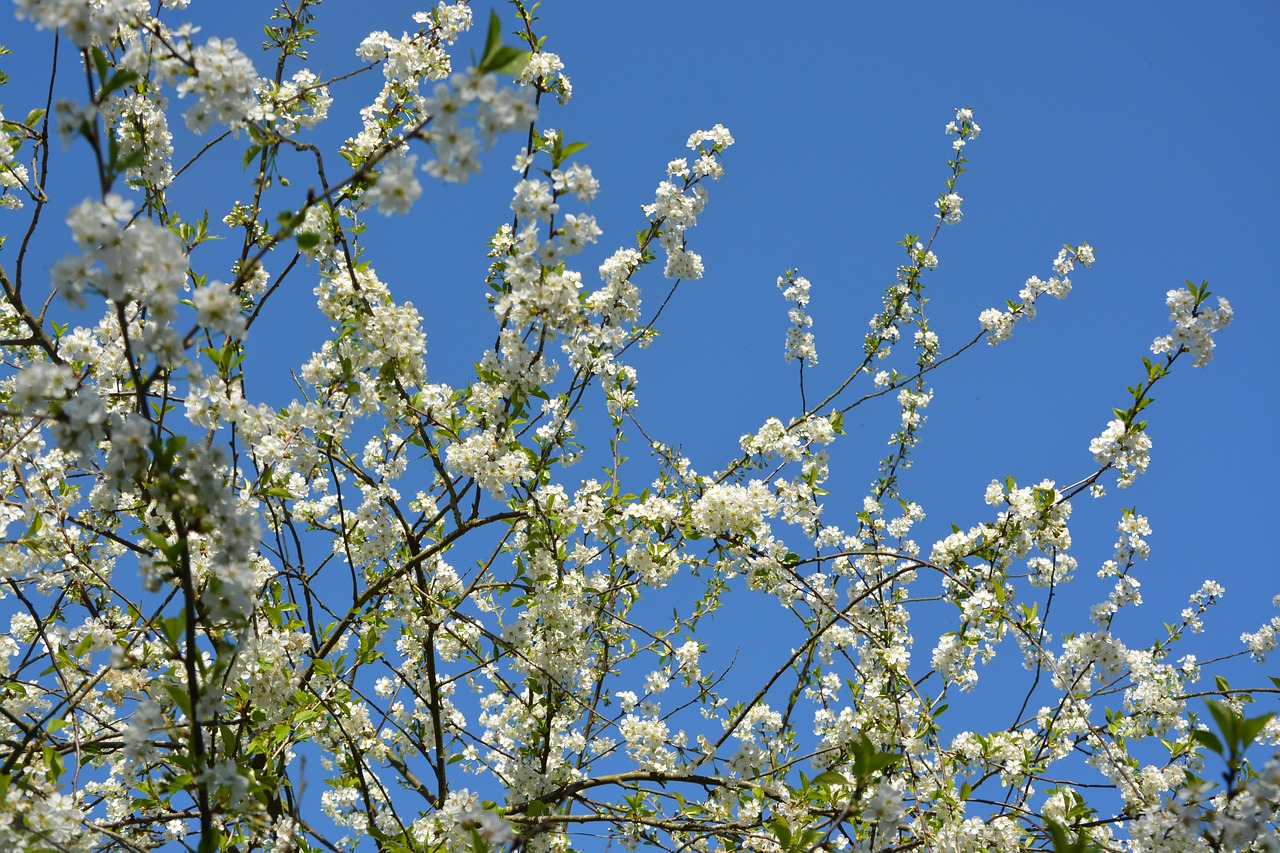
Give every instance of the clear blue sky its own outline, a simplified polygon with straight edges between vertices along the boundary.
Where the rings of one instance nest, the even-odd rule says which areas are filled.
[[[682,445],[701,471],[716,469],[768,415],[795,412],[794,368],[781,360],[787,310],[774,279],[791,266],[810,279],[820,367],[806,375],[811,389],[823,389],[859,355],[866,324],[900,261],[901,236],[928,231],[951,149],[942,129],[958,106],[972,106],[983,129],[957,190],[965,198],[963,223],[943,231],[931,305],[944,352],[976,332],[978,312],[1015,296],[1028,275],[1046,276],[1061,243],[1091,242],[1099,259],[1092,270],[1077,270],[1069,300],[1042,302],[1039,318],[998,348],[983,348],[937,372],[930,421],[902,491],[928,511],[921,543],[988,518],[981,494],[991,478],[1078,480],[1092,469],[1088,447],[1137,379],[1152,339],[1169,329],[1163,294],[1190,278],[1231,299],[1237,316],[1206,370],[1179,369],[1158,388],[1150,415],[1154,463],[1137,485],[1103,503],[1078,501],[1074,528],[1082,594],[1091,602],[1104,594],[1092,571],[1111,553],[1120,506],[1137,506],[1153,523],[1152,559],[1137,571],[1147,604],[1116,624],[1137,644],[1154,639],[1205,577],[1221,580],[1228,592],[1194,649],[1203,658],[1240,648],[1236,637],[1270,619],[1280,577],[1268,540],[1280,527],[1275,494],[1280,465],[1276,436],[1280,300],[1272,259],[1280,229],[1275,142],[1280,136],[1280,6],[1273,3],[903,3],[623,2],[546,0],[541,10],[547,49],[562,55],[576,92],[567,108],[547,107],[541,123],[592,145],[581,154],[603,186],[593,211],[606,233],[578,266],[587,273],[644,223],[639,210],[691,132],[723,122],[737,139],[690,245],[707,264],[703,281],[683,285],[662,326],[663,338],[638,359],[643,421],[655,434]],[[493,334],[484,306],[484,243],[507,214],[518,138],[502,139],[479,177],[463,187],[430,184],[408,219],[374,222],[364,241],[378,274],[424,313],[434,379],[461,385]],[[405,30],[422,3],[328,0],[319,10],[312,68],[327,78],[355,67],[354,48],[370,29]],[[835,454],[827,518],[848,519],[871,480],[897,411],[873,406],[848,421],[849,436]],[[5,23],[11,85],[0,93],[7,114],[19,117],[34,104],[49,39]],[[270,2],[194,0],[190,10],[207,35],[235,35],[245,49],[260,41]],[[229,200],[226,175],[207,167],[174,192],[223,215]],[[328,151],[353,130],[368,80],[336,87]],[[325,326],[300,279],[290,344],[318,339]],[[254,358],[294,367],[310,352],[287,351],[261,327],[248,340]],[[55,185],[54,215],[78,203],[87,188],[70,179]],[[647,305],[656,305],[667,284],[651,271]],[[199,144],[179,134],[179,163]],[[924,634],[915,653],[926,658],[934,636]],[[1082,611],[1061,628],[1088,629]],[[220,168],[239,169],[233,151]]]

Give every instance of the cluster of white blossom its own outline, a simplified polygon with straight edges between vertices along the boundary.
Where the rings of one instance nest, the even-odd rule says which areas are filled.
[[[770,417],[754,435],[745,435],[740,438],[740,445],[744,453],[751,455],[760,455],[764,457],[776,457],[788,461],[797,461],[801,458],[803,443],[801,436],[796,431],[789,431],[780,419]]]
[[[670,735],[667,725],[659,718],[627,714],[619,723],[619,729],[626,743],[628,754],[641,769],[663,772],[673,772],[676,768],[676,755],[667,745],[670,739]]]
[[[517,77],[518,82],[533,89],[553,93],[562,106],[572,97],[572,86],[569,76],[563,73],[564,63],[559,55],[544,50],[540,47],[533,51]]]
[[[293,74],[289,80],[283,80],[277,84],[272,81],[260,93],[263,103],[263,121],[271,122],[274,130],[286,137],[293,137],[301,131],[314,128],[326,119],[333,101],[327,85],[321,83],[318,76],[308,69],[301,69]]]
[[[496,435],[485,430],[447,447],[445,461],[450,470],[473,479],[483,488],[495,495],[501,494],[507,486],[531,475],[527,456],[516,447],[499,445]]]
[[[67,224],[83,254],[66,258],[55,265],[52,275],[55,285],[66,299],[76,305],[83,305],[86,287],[118,305],[134,301],[141,303],[157,323],[171,322],[176,316],[175,308],[186,273],[186,262],[180,241],[171,231],[145,219],[126,226],[133,218],[133,211],[121,196],[110,194],[101,202],[86,199],[67,216]]]
[[[1202,583],[1200,588],[1190,596],[1189,606],[1182,611],[1181,616],[1184,625],[1193,633],[1201,633],[1203,629],[1202,617],[1209,607],[1217,603],[1225,595],[1225,589],[1217,581],[1207,580]],[[1193,666],[1195,659],[1193,655],[1187,657]]]
[[[1084,696],[1092,690],[1094,678],[1108,681],[1123,673],[1128,661],[1128,650],[1124,643],[1107,631],[1096,631],[1077,635],[1064,642],[1062,654],[1058,658],[1053,674],[1054,686],[1073,695]]]
[[[26,166],[15,161],[14,153],[17,140],[12,140],[6,133],[0,136],[0,208],[17,209],[22,208],[22,200],[17,191],[28,186],[29,174]],[[0,110],[0,127],[5,123],[4,113]]]
[[[469,73],[452,75],[450,87],[440,83],[435,86],[433,96],[422,101],[421,109],[431,120],[421,133],[432,145],[436,159],[427,163],[425,169],[435,177],[452,182],[464,181],[479,168],[478,156],[483,147],[491,146],[499,134],[532,124],[537,119],[537,107],[531,90],[524,88],[498,87],[496,74],[480,75]],[[461,124],[462,111],[468,108],[475,111],[476,128]]]
[[[564,255],[573,255],[582,252],[586,245],[595,243],[602,232],[593,216],[582,214],[566,214],[563,218],[563,223],[557,234],[562,238],[561,249]]]
[[[163,65],[170,73],[177,74],[181,69],[192,68],[193,72],[177,81],[177,91],[180,98],[192,93],[198,98],[185,114],[186,126],[196,133],[204,133],[216,123],[234,128],[262,116],[257,91],[260,82],[252,61],[238,48],[234,39],[221,39],[214,37],[204,45],[192,49],[189,57],[172,57]]]
[[[197,320],[201,325],[230,337],[239,339],[244,337],[246,332],[246,321],[241,312],[241,301],[226,283],[213,281],[199,287],[193,295],[193,303],[197,313]]]
[[[1187,784],[1179,786],[1174,797],[1168,798],[1153,808],[1145,809],[1128,824],[1129,836],[1127,849],[1133,853],[1163,853],[1167,851],[1265,851],[1280,849],[1280,834],[1276,825],[1280,810],[1280,759],[1272,758],[1255,773],[1227,791],[1211,795],[1208,784]]]
[[[453,64],[446,47],[472,27],[472,13],[467,3],[440,4],[432,12],[415,13],[414,20],[425,27],[418,32],[395,38],[385,31],[372,32],[357,49],[357,55],[368,63],[380,63],[386,83],[372,103],[360,111],[364,126],[358,135],[347,140],[344,156],[357,165],[389,145],[396,146],[405,134],[426,140],[436,156],[422,167],[431,175],[447,182],[464,182],[480,168],[479,154],[503,131],[532,124],[537,115],[533,90],[522,87],[499,88],[496,74],[470,70],[451,75]],[[462,117],[469,108],[474,113],[475,126],[463,123]],[[420,87],[435,82],[430,96],[419,95]],[[405,186],[411,185],[402,170],[397,176]]]
[[[512,245],[505,269],[507,291],[494,301],[494,313],[500,320],[522,328],[527,324],[541,325],[550,332],[572,334],[581,324],[581,306],[579,295],[582,288],[581,274],[575,270],[558,268],[553,261],[559,247],[553,240],[540,241],[535,223],[522,230]],[[523,348],[513,341],[503,354],[506,359],[516,358]]]
[[[559,211],[559,206],[552,193],[550,183],[537,179],[523,179],[515,187],[515,193],[510,207],[519,219],[526,221],[550,222]]]
[[[926,389],[918,391],[913,391],[907,388],[899,390],[898,399],[901,411],[901,426],[903,431],[915,430],[924,424],[927,418],[922,411],[927,408],[933,397],[933,390]]]
[[[590,312],[602,316],[601,331],[612,331],[611,343],[616,346],[621,343],[630,325],[639,318],[641,304],[639,288],[632,282],[631,277],[641,264],[641,253],[635,249],[623,248],[618,250],[601,264],[598,271],[604,286],[588,295],[586,305]]]
[[[39,29],[59,30],[72,39],[79,48],[88,49],[91,45],[106,43],[121,26],[128,26],[148,17],[149,10],[147,0],[97,0],[91,3],[80,0],[16,0],[18,19],[31,19]]]
[[[1118,484],[1122,489],[1136,481],[1138,475],[1145,472],[1149,465],[1152,442],[1141,423],[1128,425],[1120,419],[1112,419],[1101,435],[1091,440],[1089,448],[1097,464],[1117,470],[1120,474]]]
[[[955,151],[960,152],[967,143],[977,138],[982,128],[973,119],[973,110],[969,108],[957,108],[954,121],[948,123],[945,128],[946,133],[957,137],[952,144]]]
[[[111,97],[101,106],[102,117],[107,127],[113,127],[122,161],[139,154],[142,159],[140,165],[128,171],[129,178],[143,180],[149,185],[161,189],[167,187],[173,179],[172,159],[173,153],[172,136],[168,125],[166,100],[158,91],[128,92]]]
[[[709,176],[717,179],[724,173],[717,157],[735,141],[728,130],[718,124],[708,131],[701,131],[691,136],[687,146],[699,155],[692,169],[684,158],[671,161],[667,168],[668,179],[659,184],[654,202],[641,208],[659,232],[659,239],[667,254],[664,273],[669,279],[700,279],[703,273],[701,255],[687,250],[685,233],[695,224],[707,201],[707,190],[700,184],[703,178]]]
[[[757,541],[763,540],[767,535],[767,525],[763,519],[777,513],[777,502],[763,481],[753,480],[746,486],[734,484],[715,484],[708,487],[693,505],[691,519],[696,528],[707,535]]]
[[[938,211],[937,218],[947,224],[956,224],[960,222],[963,214],[961,208],[963,200],[961,196],[953,192],[942,195],[935,203]]]
[[[1151,348],[1153,353],[1174,355],[1184,350],[1190,351],[1194,357],[1193,366],[1202,367],[1212,359],[1215,345],[1214,335],[1229,325],[1233,318],[1233,309],[1225,298],[1217,297],[1217,308],[1204,307],[1203,301],[1207,293],[1199,294],[1189,287],[1168,291],[1166,303],[1170,310],[1170,319],[1174,324],[1174,333],[1156,339]]]
[[[1072,271],[1077,262],[1087,268],[1093,264],[1095,257],[1093,248],[1086,243],[1076,247],[1067,246],[1060,250],[1052,265],[1057,274],[1045,282],[1035,276],[1028,279],[1019,294],[1020,302],[1011,304],[1006,312],[992,307],[981,312],[979,320],[983,328],[988,334],[988,344],[995,345],[1010,338],[1016,321],[1023,318],[1032,319],[1036,316],[1036,303],[1040,296],[1047,294],[1059,299],[1065,298],[1070,293],[1071,281],[1067,274]]]
[[[1094,604],[1090,611],[1090,619],[1101,628],[1109,627],[1114,616],[1122,607],[1142,605],[1141,583],[1128,572],[1136,562],[1147,559],[1149,555],[1149,546],[1143,536],[1150,535],[1151,529],[1146,517],[1126,508],[1118,525],[1121,536],[1115,545],[1116,549],[1113,559],[1106,561],[1098,572],[1100,578],[1116,577],[1114,585],[1106,600]]]
[[[402,150],[394,153],[381,162],[381,168],[375,185],[364,194],[364,202],[369,205],[376,205],[384,215],[398,214],[403,215],[408,213],[412,205],[422,195],[422,187],[416,176],[418,159],[416,155],[409,154]]]
[[[415,12],[411,18],[418,24],[431,24],[440,40],[447,44],[453,44],[460,36],[471,28],[473,21],[473,12],[466,2],[447,3],[443,0],[439,0],[436,7],[429,12]]]
[[[809,301],[810,285],[809,279],[795,275],[792,270],[785,275],[778,278],[777,284],[786,300],[795,304],[787,312],[792,324],[788,330],[784,351],[784,358],[789,362],[799,360],[803,364],[813,365],[817,363],[817,355],[813,333],[807,330],[813,325],[812,317],[805,311]]]
[[[1264,661],[1276,648],[1280,640],[1280,616],[1275,616],[1268,623],[1262,626],[1255,632],[1246,632],[1241,635],[1241,642],[1247,646],[1249,652],[1255,660]],[[1274,605],[1280,606],[1280,595],[1273,600]]]
[[[366,63],[380,63],[384,78],[390,83],[406,87],[413,87],[423,80],[438,80],[447,77],[451,69],[449,53],[441,46],[440,41],[421,32],[411,35],[404,32],[400,38],[392,37],[389,32],[382,30],[370,33],[357,48],[356,55]]]
[[[354,332],[315,356],[305,370],[312,385],[323,386],[349,377],[350,372],[379,374],[382,382],[391,381],[385,370],[393,368],[400,382],[417,386],[426,379],[425,352],[426,344],[420,316],[412,302],[396,303],[387,285],[370,266],[355,270],[354,275],[344,269],[336,269],[314,288],[319,308],[333,322]]]
[[[81,829],[87,814],[75,797],[54,790],[37,775],[32,773],[33,778],[22,786],[16,785],[8,786],[0,802],[0,846],[15,853],[53,849],[69,851],[73,853],[86,853],[93,847],[93,837]]]

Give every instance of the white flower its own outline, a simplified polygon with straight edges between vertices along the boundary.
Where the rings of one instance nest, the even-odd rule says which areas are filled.
[[[1202,367],[1212,359],[1215,346],[1214,335],[1230,324],[1234,316],[1232,307],[1226,299],[1218,296],[1216,308],[1207,308],[1189,288],[1168,291],[1166,303],[1170,310],[1170,319],[1175,325],[1173,334],[1157,338],[1150,349],[1157,354],[1175,354],[1185,349],[1193,353],[1195,367]]]
[[[539,79],[547,79],[563,69],[564,65],[559,56],[549,52],[536,52],[531,54],[529,60],[518,77],[519,82],[527,84]]]
[[[257,103],[255,92],[258,76],[251,60],[237,48],[235,40],[211,38],[206,44],[192,51],[191,61],[194,71],[176,86],[180,97],[193,92],[199,99],[186,113],[186,124],[193,132],[203,133],[216,122],[236,128],[252,117]]]
[[[366,192],[365,201],[371,204],[376,204],[384,215],[407,214],[413,203],[422,195],[422,187],[416,176],[417,164],[417,155],[399,152],[389,156],[383,161],[380,174],[374,186]]]
[[[534,219],[548,223],[559,210],[559,204],[555,202],[551,185],[541,179],[523,179],[516,185],[513,199],[510,206],[520,219]]]
[[[817,362],[816,346],[813,334],[807,330],[814,324],[810,315],[804,310],[809,301],[811,284],[806,278],[795,275],[792,270],[777,279],[777,285],[783,292],[784,298],[795,304],[788,315],[793,325],[788,331],[784,349],[784,357],[787,362],[798,361],[814,366]]]
[[[984,330],[988,333],[988,345],[996,345],[1010,338],[1016,318],[1013,314],[993,308],[989,308],[981,312],[979,316],[979,321]]]
[[[1122,488],[1132,484],[1139,473],[1145,472],[1150,462],[1151,440],[1139,426],[1127,427],[1121,420],[1113,419],[1107,424],[1107,429],[1090,443],[1090,451],[1099,465],[1112,467],[1121,473],[1119,484]]]
[[[961,207],[963,200],[958,194],[952,192],[941,197],[934,203],[940,212],[936,216],[947,224],[956,224],[961,220],[962,214]]]
[[[193,302],[197,311],[197,319],[200,324],[234,338],[242,338],[245,332],[246,320],[241,314],[240,300],[225,283],[213,281],[196,290],[193,297]]]
[[[777,501],[762,481],[756,480],[745,486],[734,484],[717,484],[709,487],[694,505],[692,515],[693,523],[698,530],[708,535],[745,538],[760,541],[764,538],[768,529],[764,522],[765,517],[777,512]]]

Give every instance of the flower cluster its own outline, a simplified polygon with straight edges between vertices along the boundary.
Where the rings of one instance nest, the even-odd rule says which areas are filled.
[[[788,314],[792,324],[788,331],[784,352],[786,362],[799,361],[803,364],[813,365],[817,363],[817,356],[813,333],[807,330],[812,326],[813,320],[805,310],[809,301],[810,283],[808,279],[796,275],[794,271],[789,270],[785,276],[779,277],[777,283],[787,301],[794,303]]]
[[[960,222],[962,217],[961,207],[963,200],[958,194],[953,192],[942,195],[934,204],[938,209],[937,218],[947,224],[956,224]]]
[[[1248,647],[1249,652],[1255,660],[1264,661],[1280,642],[1280,616],[1276,616],[1255,632],[1244,632],[1239,639]],[[1280,595],[1272,601],[1280,607]]]
[[[85,3],[74,0],[15,0],[19,19],[32,19],[40,29],[60,30],[73,40],[80,49],[88,49],[90,45],[106,43],[121,26],[126,26],[146,17],[148,12],[148,4],[143,0],[101,0],[101,2]]]
[[[173,232],[145,219],[129,224],[134,214],[121,196],[110,194],[101,202],[87,200],[75,208],[66,219],[73,237],[82,250],[81,255],[66,257],[53,266],[52,277],[56,288],[73,305],[84,306],[86,290],[96,292],[121,309],[135,303],[138,311],[145,311],[145,321],[138,315],[141,332],[138,342],[143,351],[154,355],[161,364],[170,364],[181,355],[182,341],[172,324],[175,319],[179,292],[186,280],[187,264],[180,240]]]
[[[327,118],[333,101],[327,85],[322,84],[315,73],[307,69],[300,69],[289,78],[260,91],[263,102],[263,119],[274,123],[273,130],[287,137],[293,136],[304,130],[313,129]]]
[[[668,179],[659,184],[654,202],[642,208],[656,230],[667,257],[664,273],[669,279],[699,279],[704,271],[701,256],[686,249],[685,232],[695,224],[707,201],[707,193],[701,182],[707,175],[717,179],[724,173],[718,158],[734,141],[727,129],[717,123],[711,130],[695,133],[689,138],[688,147],[699,155],[692,169],[684,159],[673,160],[668,165]]]
[[[376,184],[366,192],[363,199],[366,204],[377,206],[383,214],[387,215],[408,213],[412,205],[422,194],[422,188],[416,176],[417,164],[417,156],[400,151],[383,160]]]
[[[451,69],[450,57],[438,40],[420,33],[412,35],[406,33],[397,39],[384,30],[373,32],[363,40],[355,53],[362,60],[369,63],[380,63],[383,76],[389,83],[407,87],[416,86],[420,80],[442,79],[448,75]]]
[[[1151,348],[1153,353],[1175,355],[1183,351],[1191,351],[1195,367],[1202,367],[1212,360],[1215,346],[1214,335],[1228,326],[1233,318],[1233,311],[1227,299],[1218,296],[1216,308],[1207,307],[1205,303],[1209,295],[1206,284],[1198,288],[1188,282],[1186,288],[1170,290],[1167,295],[1166,305],[1170,310],[1170,319],[1174,326],[1173,334],[1156,338]]]
[[[436,158],[423,167],[435,177],[448,182],[461,182],[480,169],[478,157],[481,150],[494,144],[499,135],[515,128],[526,127],[536,120],[537,109],[531,90],[524,88],[498,87],[496,74],[461,73],[452,75],[448,84],[436,83],[432,96],[421,100],[421,110],[430,120],[420,133],[431,145]],[[475,128],[462,122],[464,110],[475,111]]]
[[[1117,485],[1123,488],[1132,484],[1140,473],[1144,473],[1149,466],[1152,443],[1142,424],[1127,424],[1119,419],[1112,419],[1101,435],[1091,440],[1089,447],[1096,463],[1106,468],[1113,468],[1121,474]]]
[[[1016,303],[1010,302],[1006,312],[992,307],[981,312],[978,320],[987,333],[989,345],[996,345],[1011,337],[1015,323],[1022,318],[1033,319],[1036,315],[1036,302],[1042,295],[1047,294],[1059,299],[1065,298],[1071,290],[1071,281],[1067,275],[1077,262],[1088,268],[1093,264],[1095,257],[1093,248],[1085,243],[1077,247],[1067,246],[1060,250],[1052,265],[1057,275],[1046,281],[1034,276],[1027,280],[1019,295],[1020,301]]]
[[[960,152],[968,142],[976,140],[982,128],[974,121],[973,110],[969,108],[957,108],[954,121],[948,123],[944,129],[947,134],[956,136],[952,143],[953,148],[956,152]]]
[[[260,82],[252,61],[238,49],[234,39],[211,38],[206,44],[195,48],[183,64],[195,70],[176,85],[179,97],[194,93],[198,100],[186,113],[185,120],[188,128],[197,133],[203,133],[217,123],[234,128],[261,115],[256,90]],[[178,62],[171,62],[169,68],[179,68]]]
[[[753,481],[747,486],[728,484],[710,485],[692,507],[692,521],[697,529],[709,535],[759,540],[763,538],[764,519],[776,512],[776,502],[762,481]]]
[[[0,208],[17,209],[22,208],[22,200],[16,191],[28,186],[29,174],[26,166],[15,161],[14,153],[19,140],[14,140],[6,134],[0,136]],[[6,123],[3,112],[0,112],[0,128]]]

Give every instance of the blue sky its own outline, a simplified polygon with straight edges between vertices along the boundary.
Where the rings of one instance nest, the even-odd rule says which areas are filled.
[[[1136,486],[1101,503],[1079,501],[1074,523],[1082,602],[1103,596],[1092,571],[1111,554],[1120,507],[1137,506],[1153,523],[1152,559],[1137,571],[1147,604],[1118,623],[1137,643],[1154,639],[1205,577],[1219,579],[1228,592],[1194,649],[1203,659],[1240,648],[1236,637],[1270,619],[1280,580],[1268,537],[1280,527],[1274,492],[1280,469],[1276,438],[1280,299],[1271,262],[1280,228],[1274,141],[1280,137],[1280,7],[1268,1],[1217,6],[1199,3],[948,4],[600,2],[547,0],[540,11],[546,47],[563,57],[576,92],[568,107],[544,109],[542,126],[562,126],[603,186],[593,209],[606,233],[579,266],[587,272],[644,223],[639,210],[691,132],[723,122],[737,139],[690,244],[706,261],[705,279],[681,286],[654,346],[637,357],[643,422],[655,435],[682,445],[700,471],[718,468],[765,417],[797,409],[794,368],[781,360],[787,309],[774,281],[788,267],[810,278],[820,365],[806,375],[811,390],[841,379],[899,262],[903,234],[929,232],[951,149],[942,130],[957,106],[972,106],[983,129],[956,190],[965,198],[963,223],[943,229],[931,307],[944,352],[976,333],[978,312],[1015,297],[1027,276],[1047,277],[1060,244],[1090,242],[1099,257],[1093,270],[1077,270],[1069,299],[1042,303],[1039,317],[998,348],[980,347],[935,374],[930,421],[902,491],[928,511],[922,543],[988,518],[982,491],[993,477],[1072,482],[1091,472],[1088,443],[1126,401],[1152,339],[1169,328],[1163,294],[1190,278],[1231,299],[1237,318],[1204,371],[1180,363],[1150,411],[1153,464]],[[508,216],[513,158],[522,142],[502,139],[479,177],[463,187],[430,184],[409,218],[373,222],[363,241],[380,276],[424,313],[434,378],[460,385],[493,333],[484,305],[484,242]],[[415,3],[329,0],[319,10],[312,68],[327,78],[355,67],[354,48],[370,29],[410,30]],[[835,452],[827,517],[838,523],[859,506],[898,413],[891,407],[869,406],[848,419],[849,436]],[[263,365],[297,366],[308,354],[282,345],[318,342],[325,326],[300,279],[287,339],[251,335],[250,348]],[[48,35],[29,39],[6,23],[11,85],[0,93],[7,112],[20,117],[33,105]],[[193,0],[205,35],[235,34],[247,50],[260,41],[270,2]],[[195,171],[177,196],[225,212],[236,153]],[[352,131],[369,80],[337,86],[327,151]],[[55,213],[77,204],[85,188],[69,171],[54,192]],[[646,305],[656,306],[667,284],[650,270]],[[179,162],[199,144],[179,136]],[[1062,625],[1087,629],[1083,610]],[[1270,670],[1254,669],[1241,681],[1260,682]]]

